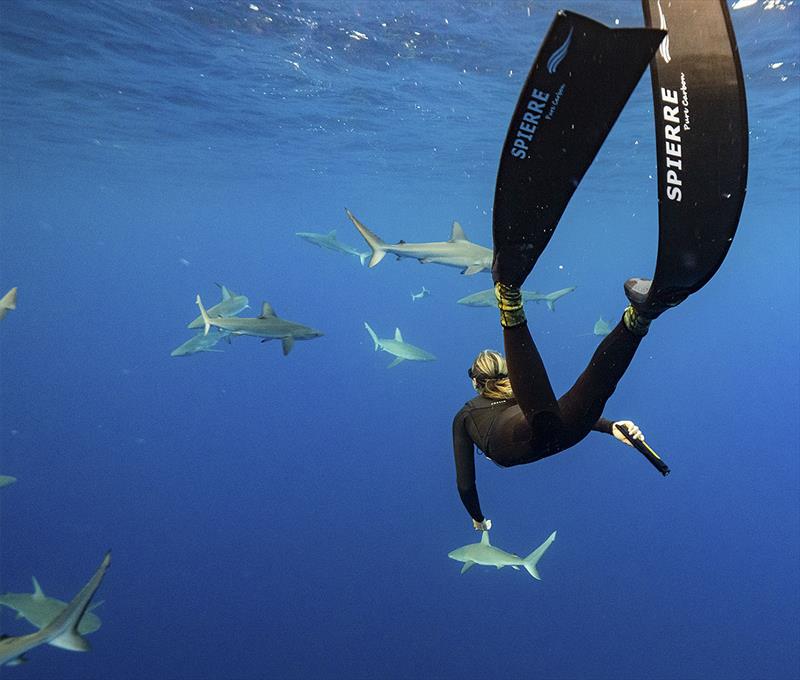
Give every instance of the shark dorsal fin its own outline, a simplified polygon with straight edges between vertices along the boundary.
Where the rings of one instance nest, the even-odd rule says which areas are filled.
[[[43,591],[35,576],[31,578],[32,580],[34,588],[33,599],[40,600],[46,599]]]
[[[233,295],[225,285],[218,283],[215,284],[221,289],[222,297],[223,301],[231,299]]]
[[[337,236],[337,230],[335,229],[333,229],[328,232],[328,237],[335,240]]]
[[[491,545],[490,542],[489,537],[489,533],[488,531],[484,531],[482,532],[481,543],[483,545]]]
[[[259,318],[265,318],[276,317],[276,313],[272,307],[268,302],[263,302],[262,307],[261,314]]]
[[[467,240],[464,231],[459,222],[453,221],[450,241],[456,241],[460,240],[462,241]]]
[[[400,329],[396,328],[394,336],[395,341],[403,342],[403,340]]]

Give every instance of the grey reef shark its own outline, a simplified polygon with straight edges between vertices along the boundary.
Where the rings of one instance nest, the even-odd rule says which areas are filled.
[[[522,565],[534,579],[541,580],[537,567],[538,562],[556,538],[556,531],[552,532],[548,538],[537,548],[527,556],[523,558],[515,554],[506,552],[490,544],[489,531],[484,531],[480,542],[466,545],[447,554],[451,559],[462,562],[463,566],[461,570],[462,575],[475,565],[493,566],[499,569],[509,565],[517,571]]]
[[[358,257],[362,266],[371,253],[359,251],[355,248],[347,244],[340,242],[337,238],[337,231],[334,229],[327,233],[303,232],[296,232],[295,235],[319,247],[333,251]]]
[[[490,249],[468,241],[459,222],[453,222],[450,240],[445,242],[409,243],[402,241],[396,244],[388,244],[370,230],[346,208],[346,214],[366,241],[372,252],[368,267],[375,267],[387,254],[394,254],[398,258],[409,258],[416,259],[423,263],[434,263],[459,268],[466,275],[472,275],[482,271],[491,271],[493,253]]]
[[[249,300],[247,296],[237,294],[229,290],[226,286],[217,283],[221,290],[222,300],[208,309],[207,312],[210,318],[221,317],[230,317],[238,314],[245,309],[249,308]],[[186,326],[191,329],[204,327],[202,315],[199,315]]]
[[[555,302],[564,296],[574,291],[577,287],[573,286],[549,293],[543,294],[533,291],[521,290],[523,302],[533,301],[538,302],[545,302],[550,311],[555,311]],[[487,289],[464,297],[457,301],[458,304],[475,307],[495,307],[497,304],[494,289]]]
[[[374,343],[374,351],[382,350],[396,357],[386,368],[394,367],[405,360],[420,361],[431,361],[437,359],[434,355],[420,348],[405,342],[399,328],[396,328],[394,338],[379,338],[366,321],[364,325]]]
[[[284,356],[290,352],[296,340],[306,340],[321,337],[323,333],[308,326],[278,317],[269,302],[263,302],[261,316],[254,318],[227,317],[211,318],[203,305],[199,293],[196,298],[196,303],[199,307],[204,324],[204,334],[208,335],[212,325],[232,335],[247,335],[262,338],[261,343],[276,339],[282,340],[282,347]]]
[[[23,656],[27,651],[44,644],[49,644],[72,651],[88,651],[90,646],[87,640],[80,635],[79,625],[89,606],[92,598],[99,587],[110,564],[111,556],[110,551],[105,556],[93,576],[79,592],[56,617],[39,630],[31,634],[20,636],[0,636],[0,665],[17,665],[27,660]]]

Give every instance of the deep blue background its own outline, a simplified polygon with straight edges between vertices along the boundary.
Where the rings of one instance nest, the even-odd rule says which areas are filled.
[[[445,240],[455,218],[472,240],[488,246],[496,157],[524,76],[559,2],[259,2],[79,2],[0,3],[0,292],[19,285],[19,307],[0,324],[0,472],[20,478],[2,492],[1,591],[27,591],[34,573],[48,594],[69,600],[111,546],[115,559],[100,593],[102,626],[88,655],[39,647],[26,667],[2,670],[2,678],[519,677],[566,678],[794,678],[800,673],[798,394],[800,6],[762,1],[732,13],[748,85],[751,155],[748,199],[730,256],[707,288],[656,322],[605,415],[635,420],[674,470],[663,480],[636,454],[602,434],[535,466],[503,470],[479,460],[477,481],[495,545],[525,554],[557,528],[558,539],[540,564],[542,583],[512,570],[474,569],[462,577],[446,552],[477,538],[455,492],[450,447],[451,416],[472,393],[463,372],[478,350],[502,344],[495,310],[462,308],[454,300],[491,285],[489,276],[388,258],[374,269],[302,242],[293,232],[338,229],[341,240],[362,247],[342,208],[348,207],[386,240]],[[557,390],[568,388],[597,344],[590,331],[598,316],[614,320],[624,308],[623,280],[652,272],[656,243],[656,191],[649,76],[644,77],[578,192],[527,287],[543,291],[576,285],[553,312],[531,305],[528,316]],[[189,337],[198,291],[210,305],[218,296],[215,281],[326,333],[282,356],[279,345],[242,337],[219,353],[172,359],[168,352]],[[364,320],[386,337],[399,325],[406,340],[435,353],[439,361],[386,368],[392,357],[373,351]],[[568,7],[611,25],[641,26],[639,2],[573,2]],[[1,628],[16,635],[30,630],[4,609]],[[413,304],[409,295],[425,284],[433,295]]]

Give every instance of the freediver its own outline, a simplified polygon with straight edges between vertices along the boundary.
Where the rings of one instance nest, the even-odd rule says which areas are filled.
[[[478,531],[492,528],[481,509],[475,482],[474,446],[499,466],[508,467],[538,461],[574,446],[593,430],[608,433],[638,449],[665,476],[670,470],[644,442],[642,431],[630,421],[610,421],[601,415],[653,320],[703,286],[718,269],[727,252],[736,229],[744,197],[747,169],[747,129],[743,79],[725,0],[703,4],[701,13],[684,12],[686,0],[673,0],[665,18],[671,37],[667,52],[653,59],[666,32],[655,28],[611,29],[578,14],[558,12],[522,89],[500,156],[492,221],[494,247],[492,272],[506,356],[490,350],[481,351],[467,372],[478,395],[460,408],[453,422],[453,441],[458,492]],[[629,302],[618,324],[601,342],[583,373],[566,393],[557,399],[526,321],[520,289],[548,243],[568,203],[651,58],[653,75],[659,183],[659,245],[654,279],[631,278],[623,286]],[[668,117],[685,114],[670,101],[677,98],[672,83],[683,79],[696,85],[692,93],[693,127],[704,132],[682,140],[682,149],[674,141],[679,132]],[[697,60],[687,22],[699,21],[713,38],[706,48],[715,60]],[[643,0],[649,25],[659,25],[651,0]],[[680,182],[684,201],[674,201],[674,183]],[[675,151],[683,155],[679,176],[676,171]],[[718,125],[719,112],[725,113],[729,126]]]

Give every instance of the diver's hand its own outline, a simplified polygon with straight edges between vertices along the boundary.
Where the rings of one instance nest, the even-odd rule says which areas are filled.
[[[476,531],[488,531],[492,528],[492,523],[490,519],[485,519],[481,522],[477,522],[474,518],[473,521],[473,526]]]
[[[633,446],[629,440],[625,436],[618,428],[619,425],[624,426],[627,430],[631,437],[638,440],[645,441],[644,436],[639,427],[629,420],[615,421],[612,427],[612,433],[614,437],[623,443],[629,446]]]

